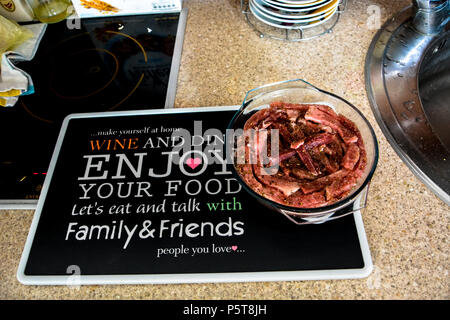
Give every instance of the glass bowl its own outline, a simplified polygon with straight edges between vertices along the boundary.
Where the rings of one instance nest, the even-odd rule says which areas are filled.
[[[361,112],[354,106],[339,96],[320,89],[301,79],[296,79],[270,84],[248,91],[240,109],[233,117],[228,127],[227,134],[227,155],[232,161],[231,169],[236,179],[249,194],[266,206],[285,215],[302,219],[312,223],[324,222],[339,210],[350,206],[353,211],[353,203],[365,192],[377,166],[379,153],[377,140],[373,128]],[[347,196],[332,204],[315,208],[302,208],[287,206],[276,202],[262,196],[247,185],[236,169],[232,153],[234,145],[229,142],[236,138],[229,135],[244,128],[246,122],[256,111],[269,108],[271,103],[277,101],[298,104],[324,104],[333,108],[337,114],[341,114],[354,122],[360,131],[365,147],[367,155],[367,163],[363,175],[358,180],[357,184]]]

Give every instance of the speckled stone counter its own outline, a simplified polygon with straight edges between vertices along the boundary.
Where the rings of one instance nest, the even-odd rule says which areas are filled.
[[[400,160],[381,132],[371,112],[364,85],[364,63],[367,50],[376,30],[372,26],[373,5],[380,9],[381,23],[411,2],[407,0],[397,1],[379,0],[349,1],[347,9],[332,33],[307,42],[289,43],[261,38],[249,27],[240,11],[240,2],[236,0],[211,1],[196,0],[183,2],[189,10],[175,105],[179,107],[234,105],[240,104],[246,91],[264,84],[289,79],[302,78],[323,89],[336,93],[358,106],[375,128],[380,147],[380,161],[371,185],[368,206],[362,214],[375,269],[368,278],[354,280],[206,284],[84,286],[78,289],[61,286],[27,286],[20,284],[16,278],[17,268],[33,216],[33,210],[0,211],[0,299],[450,299],[449,266],[449,208],[421,183]]]

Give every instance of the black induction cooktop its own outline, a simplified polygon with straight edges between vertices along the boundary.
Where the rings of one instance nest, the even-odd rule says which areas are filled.
[[[30,74],[34,82],[35,94],[21,97],[16,105],[10,108],[0,108],[0,135],[2,143],[0,155],[0,208],[32,208],[36,205],[63,119],[70,114],[76,113],[169,108],[173,107],[186,18],[186,10],[179,13],[93,18],[81,20],[80,29],[69,26],[65,21],[48,26],[34,59],[28,62],[21,62],[18,67]],[[70,162],[66,167],[70,171]]]

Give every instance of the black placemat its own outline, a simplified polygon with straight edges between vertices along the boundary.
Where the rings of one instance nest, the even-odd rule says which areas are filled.
[[[132,282],[169,282],[255,280],[286,278],[301,279],[303,271],[319,271],[315,278],[354,277],[367,275],[371,266],[370,256],[362,227],[354,215],[316,225],[296,225],[280,214],[270,210],[256,201],[238,184],[226,165],[208,160],[198,151],[182,151],[177,163],[170,162],[172,149],[182,142],[171,137],[173,131],[184,129],[189,131],[194,145],[203,143],[201,150],[207,155],[207,146],[221,140],[236,108],[204,108],[193,110],[165,110],[131,113],[86,114],[70,116],[64,123],[25,248],[18,274],[21,281],[25,283],[59,283],[75,270],[90,283],[125,283],[128,276],[135,276]],[[216,135],[211,129],[219,129]]]

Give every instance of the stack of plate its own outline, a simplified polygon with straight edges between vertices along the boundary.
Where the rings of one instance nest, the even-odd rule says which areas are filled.
[[[322,24],[328,21],[337,13],[340,0],[249,0],[249,9],[255,17],[262,22],[273,27],[287,29],[304,29],[314,27]]]

